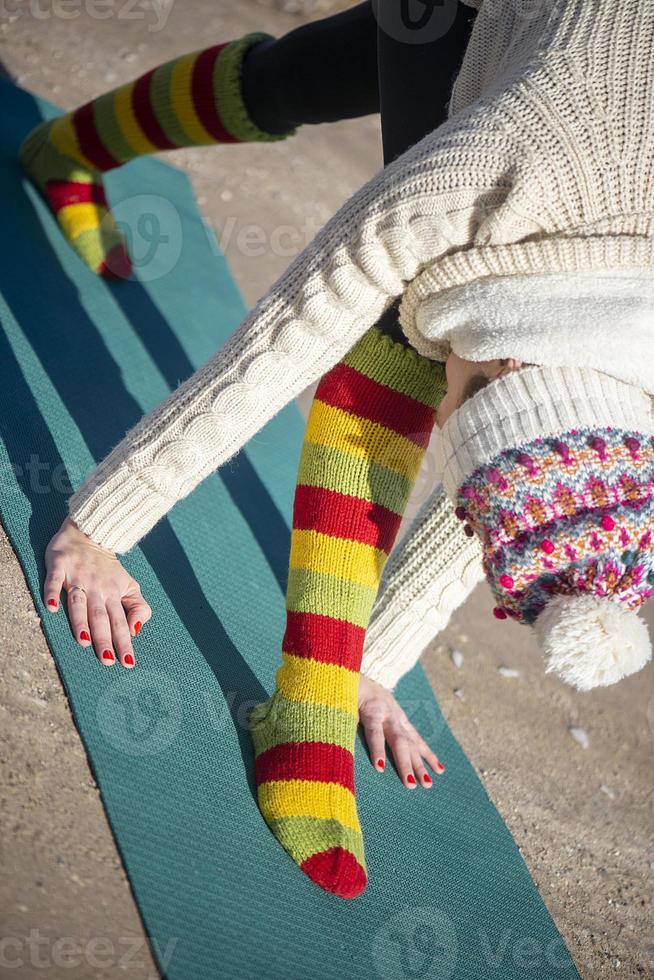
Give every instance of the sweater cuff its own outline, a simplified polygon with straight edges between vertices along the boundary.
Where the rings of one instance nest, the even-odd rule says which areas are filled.
[[[175,501],[170,500],[145,482],[141,476],[131,471],[125,463],[116,466],[111,453],[91,476],[70,499],[68,504],[69,516],[81,531],[102,547],[117,553],[127,552],[170,510]]]

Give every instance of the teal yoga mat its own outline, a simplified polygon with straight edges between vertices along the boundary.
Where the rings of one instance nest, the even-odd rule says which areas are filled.
[[[270,834],[255,804],[252,755],[245,720],[249,706],[270,694],[280,653],[294,483],[304,427],[299,411],[290,405],[237,456],[176,507],[125,560],[156,612],[137,642],[137,670],[106,669],[74,643],[64,615],[44,617],[45,631],[92,767],[143,921],[162,971],[169,980],[381,978],[385,980],[519,980],[579,976],[508,831],[445,723],[420,667],[399,685],[399,700],[448,765],[432,792],[407,793],[392,772],[378,776],[358,743],[356,778],[370,874],[369,888],[360,899],[347,903],[317,889],[303,876]],[[140,280],[108,286],[85,269],[61,237],[47,209],[22,179],[15,158],[20,138],[52,107],[4,82],[0,140],[3,216],[0,313],[0,511],[39,608],[45,544],[64,516],[66,497],[134,422],[219,347],[243,316],[242,302],[216,244],[201,223],[186,177],[157,161],[141,160],[109,176],[109,191],[121,219],[128,221]]]

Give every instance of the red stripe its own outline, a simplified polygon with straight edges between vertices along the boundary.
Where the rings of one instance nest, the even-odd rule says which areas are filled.
[[[234,143],[238,141],[224,126],[220,118],[215,101],[213,78],[215,61],[226,44],[220,44],[202,51],[197,57],[193,68],[191,86],[192,97],[195,110],[206,130],[219,142]]]
[[[102,171],[107,171],[120,165],[120,161],[114,158],[101,140],[95,124],[92,101],[74,111],[72,122],[79,148],[85,157],[96,167]]]
[[[178,146],[170,140],[162,128],[153,109],[150,92],[152,78],[154,74],[154,69],[141,76],[134,84],[131,95],[131,101],[134,114],[143,132],[149,141],[160,150],[174,149]]]
[[[258,756],[255,763],[256,779],[258,785],[269,781],[290,780],[296,779],[335,783],[344,787],[354,793],[354,758],[351,752],[339,745],[323,742],[308,742],[288,742],[273,747],[265,751]]]
[[[367,875],[353,854],[347,849],[340,847],[333,847],[315,853],[305,860],[300,866],[301,870],[314,882],[324,889],[344,899],[350,899],[355,898],[363,892],[367,883]]]
[[[46,191],[52,209],[56,213],[62,208],[71,204],[86,203],[94,203],[108,208],[104,189],[101,184],[58,180],[51,180],[46,182]]]
[[[288,611],[285,631],[282,647],[285,652],[296,656],[313,659],[320,662],[337,664],[352,671],[359,671],[366,631],[358,625],[320,614]]]
[[[358,416],[383,425],[404,436],[419,446],[426,447],[435,423],[435,410],[417,400],[380,383],[345,364],[339,363],[322,378],[318,386],[315,397],[324,403],[342,409]]]
[[[293,530],[313,530],[336,537],[364,543],[389,553],[394,543],[402,519],[400,515],[376,503],[323,488],[297,484],[295,494],[293,516]]]

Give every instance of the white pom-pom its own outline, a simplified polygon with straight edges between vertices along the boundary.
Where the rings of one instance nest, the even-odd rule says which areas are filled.
[[[610,599],[589,595],[568,596],[558,595],[551,600],[536,620],[535,627],[546,661],[546,672],[555,672],[565,681],[581,691],[587,691],[595,687],[610,685],[641,669],[651,658],[652,650],[647,626],[637,613]]]

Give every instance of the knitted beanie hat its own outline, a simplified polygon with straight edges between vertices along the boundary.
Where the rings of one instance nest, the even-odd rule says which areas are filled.
[[[485,573],[497,601],[494,616],[534,625],[547,661],[547,668],[581,690],[613,683],[643,667],[652,655],[647,627],[637,611],[654,592],[654,423],[651,397],[639,388],[588,369],[528,367],[491,383],[458,408],[443,426],[439,448],[444,485],[470,537],[475,533],[481,538]]]

